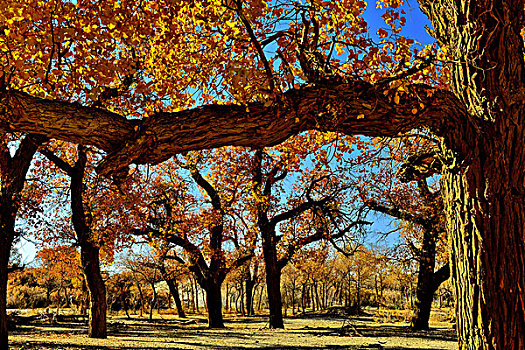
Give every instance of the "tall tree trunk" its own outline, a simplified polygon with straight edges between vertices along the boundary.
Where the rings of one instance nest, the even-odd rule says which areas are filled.
[[[194,292],[193,312],[195,313],[199,313],[199,291],[197,281],[195,278],[193,281],[193,287],[192,291]]]
[[[295,279],[293,279],[291,285],[291,296],[292,310],[292,314],[295,314],[295,290],[296,288],[295,283]]]
[[[251,272],[249,266],[246,267],[247,271],[247,275],[245,281],[245,288],[246,292],[245,294],[246,298],[245,302],[247,315],[251,316],[254,315],[254,288],[256,283],[258,270],[256,267],[253,275]]]
[[[107,317],[106,319],[107,305],[105,285],[103,280],[100,268],[99,248],[88,242],[81,245],[81,259],[84,276],[89,290],[90,300],[90,308],[89,317],[88,336],[92,338],[107,338]]]
[[[273,235],[265,234],[263,232],[263,252],[265,264],[267,292],[269,308],[269,328],[284,328],[282,309],[282,302],[280,288],[281,270],[278,264],[276,248],[272,241]]]
[[[229,311],[231,309],[230,306],[230,287],[229,283],[226,283],[226,287],[225,304],[225,309]]]
[[[212,279],[210,279],[205,282],[203,289],[206,291],[206,302],[208,310],[208,328],[224,328],[224,324],[222,312],[222,306],[221,283],[217,282]]]
[[[162,275],[164,279],[168,286],[170,293],[174,300],[176,306],[177,312],[179,317],[184,318],[186,317],[182,304],[179,292],[177,283],[175,279],[169,276],[163,262],[161,262],[159,266]],[[168,299],[169,302],[169,296]]]
[[[358,316],[360,313],[361,315],[361,271],[359,268],[357,271],[356,291],[356,306]]]
[[[157,302],[157,292],[154,283],[151,283],[152,291],[152,299],[150,303],[149,320],[151,321],[153,317],[153,311],[155,306]]]
[[[435,266],[436,232],[424,230],[423,242],[419,259],[419,270],[416,291],[415,314],[412,320],[412,330],[425,330],[429,328],[429,321],[432,303],[436,292],[440,285],[449,278],[450,274],[449,264],[448,263],[434,273]]]
[[[137,279],[136,284],[139,294],[139,301],[140,305],[139,312],[139,316],[141,317],[143,316],[143,312],[144,300],[143,294],[140,282]]]
[[[448,232],[451,243],[450,260],[457,301],[457,329],[461,350],[480,349],[516,350],[525,348],[525,192],[525,100],[522,93],[525,88],[525,64],[523,56],[523,14],[525,3],[521,0],[502,0],[456,1],[452,4],[444,0],[419,0],[422,9],[431,21],[434,28],[433,33],[441,47],[447,48],[451,64],[450,88],[467,109],[451,116],[442,139],[442,159],[446,161],[441,182],[443,190]]]
[[[26,175],[34,155],[41,144],[48,139],[38,135],[28,135],[21,140],[17,150],[13,156],[11,156],[11,150],[7,148],[7,143],[0,144],[0,349],[8,350],[8,331],[7,310],[6,308],[7,298],[8,267],[11,249],[15,236],[15,221],[20,203],[20,195],[23,189],[25,183]]]
[[[457,304],[457,327],[461,349],[525,349],[525,246],[523,237],[525,230],[525,202],[517,197],[516,190],[523,194],[523,175],[524,164],[506,164],[511,158],[496,159],[500,150],[493,149],[485,151],[462,174],[445,174],[445,182],[449,230],[452,234],[451,261]],[[509,189],[502,186],[501,181],[506,175],[517,186]],[[525,160],[524,150],[520,149],[518,154],[514,154],[513,158]],[[462,205],[455,203],[454,198],[461,197],[469,199]],[[513,145],[506,145],[514,153],[519,150]],[[511,169],[521,169],[512,174]],[[520,133],[523,139],[523,127]]]
[[[424,229],[422,245],[420,249],[421,253],[419,257],[419,268],[416,293],[415,314],[412,323],[412,330],[425,330],[429,328],[429,320],[433,298],[435,293],[433,279],[435,263],[436,239],[432,231]]]
[[[80,299],[79,304],[80,302],[80,309],[79,313],[84,316],[86,315],[88,307],[89,301],[89,293],[85,277],[83,278],[82,279],[81,292]]]
[[[100,267],[99,247],[92,242],[92,233],[87,220],[83,202],[83,195],[84,185],[83,181],[87,162],[87,155],[82,146],[78,146],[78,158],[73,167],[49,152],[45,152],[46,156],[70,175],[71,179],[70,187],[71,193],[72,222],[80,248],[82,267],[89,291],[90,295],[90,312],[89,319],[88,336],[92,338],[107,338],[107,321],[106,316],[107,308],[106,291]]]
[[[239,301],[241,314],[242,316],[246,316],[245,303],[244,305],[245,294],[244,285],[241,280],[239,284]]]
[[[183,307],[178,289],[178,286],[175,280],[169,278],[165,280],[168,285],[168,287],[173,298],[175,303],[178,315],[181,318],[186,318],[186,316]]]
[[[7,302],[7,292],[8,272],[8,268],[11,246],[13,238],[12,227],[11,229],[5,224],[10,224],[3,219],[4,215],[0,219],[2,233],[0,237],[0,349],[8,349],[8,324],[6,304]],[[13,224],[14,226],[14,219]]]

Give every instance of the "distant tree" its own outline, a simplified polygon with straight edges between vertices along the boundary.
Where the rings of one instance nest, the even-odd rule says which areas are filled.
[[[67,307],[71,306],[71,295],[67,290],[79,287],[83,279],[80,255],[75,248],[68,245],[63,245],[54,247],[42,248],[36,252],[36,260],[40,265],[38,268],[38,283],[47,288],[46,295],[47,293],[48,302],[52,292],[55,292],[56,298],[55,304],[57,316],[63,301]],[[61,297],[61,293],[63,293],[64,298]]]
[[[443,282],[449,278],[450,274],[448,259],[436,270],[436,262],[438,255],[447,255],[447,236],[445,230],[445,223],[446,219],[444,214],[442,193],[438,186],[433,187],[428,184],[429,178],[435,175],[440,170],[439,161],[429,156],[436,147],[435,140],[424,135],[406,139],[397,139],[389,142],[380,154],[386,154],[391,157],[377,159],[376,163],[379,171],[366,171],[361,182],[360,194],[365,206],[375,211],[391,216],[400,222],[402,227],[401,234],[418,264],[418,279],[414,317],[412,321],[412,329],[417,330],[428,329],[431,307],[435,292]]]
[[[131,253],[127,258],[124,264],[126,269],[134,274],[137,278],[136,283],[146,283],[151,289],[151,299],[149,302],[149,319],[153,320],[153,311],[159,302],[158,293],[156,285],[164,279],[160,271],[159,266],[154,257],[149,253],[143,254]],[[144,289],[140,289],[140,294],[144,293]]]
[[[227,253],[223,246],[225,239],[230,239],[232,230],[228,230],[231,219],[230,209],[237,197],[235,185],[231,190],[226,183],[220,183],[209,180],[201,173],[201,155],[194,153],[170,164],[163,164],[165,173],[159,168],[157,178],[157,185],[153,184],[152,194],[154,198],[149,205],[149,217],[146,228],[137,230],[137,233],[152,235],[184,249],[188,260],[188,268],[195,276],[197,282],[206,292],[206,303],[208,310],[208,324],[210,328],[223,328],[221,285],[230,271],[241,266],[254,255],[249,251],[236,257],[226,258]],[[206,201],[191,193],[184,180],[173,172],[173,166],[188,171],[194,185],[205,195]],[[185,263],[183,259],[179,262]]]
[[[329,165],[329,154],[323,147],[333,141],[334,135],[326,135],[311,133],[293,138],[275,150],[270,149],[266,152],[262,149],[256,150],[253,155],[252,166],[253,177],[251,181],[253,188],[252,213],[261,237],[266,276],[266,283],[270,316],[269,327],[274,328],[283,328],[282,301],[280,288],[282,270],[300,249],[316,241],[338,239],[350,234],[361,225],[367,224],[358,214],[352,213],[353,209],[342,209],[347,186],[340,175],[336,176]],[[287,196],[282,187],[283,180],[298,172],[302,173],[293,187],[293,193]],[[303,165],[310,150],[314,155],[311,160],[313,164],[309,169]],[[342,140],[338,147],[345,148],[348,140]]]

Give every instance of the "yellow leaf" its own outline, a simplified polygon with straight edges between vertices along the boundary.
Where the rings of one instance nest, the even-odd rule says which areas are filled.
[[[108,23],[108,27],[111,31],[112,30],[116,27],[116,24],[114,23],[110,23],[109,25]]]
[[[395,104],[399,104],[400,100],[400,98],[398,94],[396,93],[394,97],[394,102]]]
[[[362,119],[366,116],[363,114],[359,114],[357,117],[357,119]]]

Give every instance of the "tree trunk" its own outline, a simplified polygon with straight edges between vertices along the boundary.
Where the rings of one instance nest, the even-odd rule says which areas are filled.
[[[292,310],[292,314],[295,314],[295,279],[292,279],[291,288],[291,296]]]
[[[88,336],[92,338],[107,338],[107,317],[106,319],[107,306],[105,284],[103,280],[100,268],[99,248],[93,245],[89,242],[86,242],[81,245],[81,259],[84,276],[89,290],[90,300],[89,326],[88,331]]]
[[[139,316],[142,317],[143,310],[144,304],[144,296],[142,293],[142,289],[139,281],[136,281],[137,288],[139,292],[139,304],[140,302]]]
[[[7,302],[7,293],[8,271],[8,266],[13,235],[11,230],[6,226],[2,219],[2,232],[0,244],[0,349],[8,349],[8,324],[6,304]]]
[[[230,286],[227,282],[226,284],[226,288],[225,303],[225,309],[229,311],[230,309],[231,311],[230,302]]]
[[[89,301],[89,293],[85,277],[82,280],[81,290],[80,301],[79,300],[80,305],[80,309],[79,313],[84,316],[86,315],[88,307]]]
[[[152,291],[152,299],[150,303],[150,305],[149,320],[151,321],[153,317],[153,312],[155,305],[157,302],[157,292],[154,283],[151,283]]]
[[[357,271],[356,291],[356,306],[358,316],[360,313],[361,315],[361,272],[359,268]]]
[[[72,222],[80,248],[81,259],[83,271],[86,280],[90,295],[90,303],[89,326],[88,335],[92,338],[107,338],[107,322],[106,317],[107,305],[105,285],[101,273],[100,266],[99,247],[92,242],[92,235],[83,205],[83,182],[87,160],[87,155],[82,146],[78,146],[78,158],[73,167],[61,160],[56,156],[50,155],[46,151],[46,156],[52,160],[70,175],[71,179],[70,187],[71,193]]]
[[[441,140],[442,156],[445,161],[441,183],[443,191],[448,233],[451,243],[450,260],[457,301],[457,326],[460,350],[481,349],[516,350],[525,348],[525,200],[525,182],[523,178],[525,166],[525,100],[521,92],[525,89],[525,71],[522,34],[524,1],[493,0],[457,1],[451,6],[449,1],[418,0],[422,9],[432,22],[435,36],[441,47],[446,47],[450,57],[451,88],[466,110],[450,116]]]
[[[0,147],[0,190],[0,349],[8,350],[8,330],[7,311],[6,307],[7,299],[8,265],[12,246],[15,236],[15,221],[20,203],[20,195],[24,187],[26,175],[34,155],[41,144],[47,140],[45,137],[37,135],[28,135],[21,140],[17,150],[13,156],[10,155],[11,150],[7,148],[7,143],[3,143]]]
[[[523,175],[524,164],[516,164],[518,159],[525,160],[524,149],[519,146],[506,144],[507,148],[514,155],[503,159],[499,158],[501,149],[491,149],[479,154],[470,166],[460,174],[446,174],[444,178],[446,194],[449,231],[452,235],[451,240],[451,264],[457,302],[457,326],[460,345],[460,349],[525,349],[525,247],[523,235],[525,231],[525,203],[517,193],[523,193]],[[502,187],[501,179],[511,177],[511,188]],[[453,199],[458,197],[469,198],[461,205]],[[522,127],[519,136],[524,137]]]
[[[162,261],[159,266],[161,273],[164,278],[164,279],[168,286],[170,293],[173,298],[174,299],[177,311],[179,317],[184,318],[186,317],[182,304],[176,280],[168,275],[166,268],[163,263]],[[169,301],[169,295],[168,297],[168,303]]]
[[[423,236],[423,240],[421,248],[421,253],[419,257],[419,268],[416,293],[415,314],[412,323],[412,330],[425,330],[429,328],[429,321],[432,303],[435,291],[434,286],[433,279],[435,263],[436,237],[432,231],[424,229]]]
[[[194,313],[199,313],[199,294],[197,280],[195,279],[193,280],[194,284],[194,288],[192,288],[192,292],[194,292],[193,313],[196,314]]]
[[[258,312],[260,312],[262,307],[262,302],[265,289],[266,288],[261,287],[260,290],[260,291],[257,307]]]
[[[208,310],[208,328],[225,328],[223,319],[222,310],[222,302],[221,287],[221,283],[216,282],[212,279],[205,281],[204,289],[206,292],[206,302]]]
[[[173,279],[166,279],[166,283],[167,283],[171,294],[174,300],[176,307],[178,315],[181,318],[186,318],[186,317],[180,297],[177,284]]]
[[[250,316],[254,315],[254,311],[253,302],[254,294],[255,278],[252,278],[251,274],[249,272],[248,275],[246,279],[245,280],[245,302],[247,315]]]
[[[283,329],[284,327],[282,308],[282,302],[280,288],[281,270],[278,265],[276,248],[272,241],[273,235],[263,234],[263,254],[265,263],[266,277],[267,292],[269,308],[269,328],[278,328]]]

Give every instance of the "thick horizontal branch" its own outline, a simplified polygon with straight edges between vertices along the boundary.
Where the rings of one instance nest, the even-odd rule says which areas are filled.
[[[447,120],[465,113],[460,104],[451,93],[422,85],[409,86],[409,92],[400,97],[396,91],[390,91],[386,86],[374,86],[362,81],[343,83],[326,81],[321,84],[310,84],[286,92],[273,103],[255,102],[246,106],[236,105],[209,105],[174,113],[160,112],[140,120],[129,120],[122,116],[105,110],[67,102],[46,100],[12,90],[0,92],[0,129],[10,132],[38,133],[53,138],[80,144],[95,146],[109,153],[98,169],[101,174],[116,172],[133,163],[159,163],[183,151],[214,148],[229,145],[237,146],[264,147],[278,144],[295,134],[307,130],[334,131],[349,134],[361,134],[369,136],[392,136],[418,128],[426,127],[439,135],[444,125],[451,125]]]

